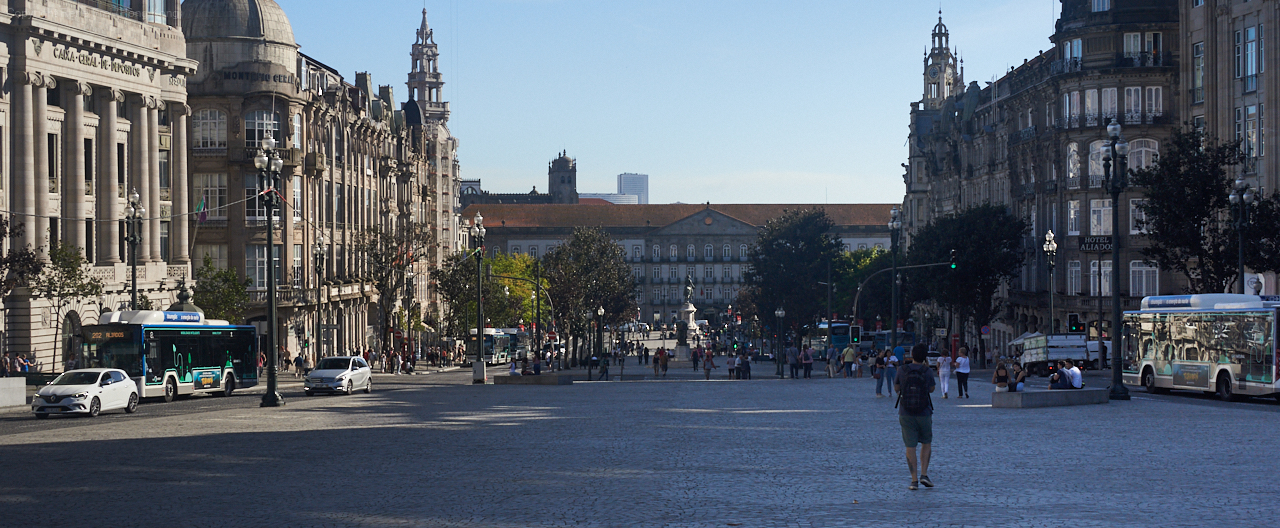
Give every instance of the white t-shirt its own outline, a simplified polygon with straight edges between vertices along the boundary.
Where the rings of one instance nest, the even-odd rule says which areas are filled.
[[[1074,366],[1066,371],[1069,377],[1070,382],[1073,388],[1082,388],[1082,374],[1078,367]]]
[[[969,373],[970,369],[969,358],[965,356],[961,356],[956,358],[957,367],[955,371],[959,373]]]
[[[951,357],[944,355],[937,358],[937,365],[939,373],[945,373],[950,371],[951,365]]]
[[[886,368],[896,368],[898,365],[898,360],[896,356],[891,354],[886,359]]]

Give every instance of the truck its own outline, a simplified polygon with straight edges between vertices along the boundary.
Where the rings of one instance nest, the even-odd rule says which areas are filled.
[[[1098,360],[1097,341],[1088,341],[1084,334],[1061,334],[1059,335],[1036,335],[1028,336],[1022,341],[1023,352],[1020,358],[1021,365],[1028,373],[1046,377],[1056,370],[1057,361],[1068,359],[1081,368],[1097,368],[1101,365]],[[1110,341],[1104,342],[1108,350],[1114,350]]]

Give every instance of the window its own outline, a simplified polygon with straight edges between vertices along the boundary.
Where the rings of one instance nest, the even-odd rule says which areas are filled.
[[[1109,123],[1109,120],[1115,118],[1117,114],[1118,104],[1117,99],[1117,88],[1105,88],[1101,90],[1101,114],[1104,119],[1104,124]]]
[[[706,244],[704,247],[704,259],[709,260],[714,259],[714,249],[712,244]]]
[[[528,249],[528,256],[537,260],[539,251],[537,246],[530,246]]]
[[[1101,180],[1104,175],[1103,159],[1105,155],[1110,154],[1105,141],[1095,141],[1090,144],[1090,149],[1088,161],[1088,167],[1091,187],[1096,187],[1101,185]]]
[[[1089,287],[1091,296],[1111,296],[1111,278],[1112,262],[1108,260],[1101,261],[1101,274],[1099,274],[1099,260],[1091,260],[1090,281]]]
[[[302,196],[303,180],[301,176],[294,175],[292,179],[292,195],[293,199],[292,204],[294,222],[300,222],[302,219],[302,213],[303,209]]]
[[[1125,87],[1125,124],[1139,124],[1141,121],[1141,114],[1142,106],[1141,102],[1142,91],[1142,87]]]
[[[1067,295],[1079,295],[1081,291],[1081,261],[1069,261],[1067,268]]]
[[[1092,0],[1092,12],[1099,12],[1106,11],[1110,10],[1110,0]]]
[[[1249,105],[1244,108],[1244,117],[1245,123],[1242,149],[1247,157],[1257,157],[1259,141],[1258,140],[1259,135],[1258,130],[1258,105]]]
[[[652,245],[652,261],[659,261],[661,258],[661,250],[659,245]]]
[[[1144,199],[1129,199],[1130,223],[1130,228],[1129,232],[1131,235],[1144,234],[1147,232],[1146,227],[1142,225],[1145,220],[1145,214],[1139,207],[1144,203]]]
[[[266,111],[255,111],[249,113],[245,119],[245,144],[246,148],[261,148],[261,141],[267,137],[275,137],[279,129],[279,114]]]
[[[203,210],[208,211],[207,218],[226,220],[227,214],[226,210],[227,196],[227,180],[225,172],[217,174],[196,174],[193,178],[194,188],[193,199],[199,199],[194,210],[198,211]]]
[[[293,244],[292,255],[291,282],[294,288],[299,288],[303,287],[302,280],[304,276],[303,269],[303,257],[304,259],[303,245],[297,244]]]
[[[1078,144],[1073,142],[1068,144],[1067,149],[1067,158],[1066,162],[1067,168],[1067,177],[1069,181],[1072,180],[1078,181],[1081,175]]]
[[[84,193],[87,197],[96,195],[94,187],[95,181],[95,164],[94,139],[85,138],[84,143],[83,155],[84,157],[84,183],[85,181]],[[164,191],[167,195],[167,184],[169,175],[168,156],[168,151],[160,151],[160,171],[161,185]]]
[[[515,245],[517,246],[512,246],[510,251],[512,255],[517,255],[521,253],[521,246]]]
[[[160,221],[160,238],[161,260],[164,262],[170,262],[171,251],[170,250],[170,233],[171,221]],[[90,228],[87,232],[92,234],[92,220],[88,223]],[[92,248],[92,244],[90,243],[88,248]]]
[[[1070,118],[1070,93],[1063,93],[1062,109],[1063,121],[1062,125],[1066,127],[1069,122]]]
[[[668,268],[668,278],[674,279],[680,277],[677,273],[677,267],[674,265],[669,265]]]
[[[193,262],[193,267],[197,269],[204,266],[204,258],[207,256],[211,259],[213,266],[224,270],[227,266],[227,245],[221,245],[195,244],[192,256]]]
[[[291,147],[297,149],[302,149],[302,114],[294,114],[292,117],[293,138]]]
[[[1094,199],[1090,201],[1090,235],[1095,236],[1106,236],[1112,234],[1112,212],[1110,199]]]
[[[693,244],[688,244],[686,248],[686,260],[692,261],[695,257],[695,252]]]
[[[1193,0],[1192,3],[1192,7],[1198,7],[1203,5],[1204,1],[1205,0]]]
[[[1235,31],[1234,34],[1234,78],[1240,78],[1243,76],[1244,66],[1244,62],[1243,31]]]
[[[1192,79],[1192,103],[1203,103],[1204,97],[1205,61],[1204,42],[1197,42],[1192,45],[1193,68]]]
[[[243,177],[245,185],[245,210],[246,222],[253,221],[266,221],[266,200],[260,196],[257,187],[258,176],[255,174],[247,174]]]
[[[168,20],[167,14],[165,8],[166,0],[147,0],[146,5],[146,21],[159,24],[167,24]]]
[[[739,247],[739,259],[743,259],[747,258],[748,254],[747,245],[742,243]]]
[[[642,246],[636,245],[632,247],[632,255],[634,259],[638,261],[642,258]]]
[[[196,150],[221,149],[227,148],[227,122],[226,114],[218,110],[212,109],[201,109],[192,116],[192,125],[194,138],[192,147]]]
[[[640,266],[633,266],[633,278],[638,280],[643,278],[643,268]]]
[[[722,269],[722,278],[727,279],[731,279],[731,266],[726,265],[721,267]]]
[[[1158,154],[1158,142],[1152,139],[1137,139],[1129,142],[1128,167],[1131,169],[1138,170],[1148,168],[1154,163]]]
[[[722,248],[722,255],[721,255],[723,259],[729,259],[731,256],[731,246],[728,244],[724,244]]]
[[[1086,126],[1097,126],[1098,122],[1097,120],[1099,107],[1098,94],[1098,90],[1094,89],[1085,90],[1085,106]]]
[[[335,212],[336,222],[339,224],[344,224],[346,220],[346,186],[341,183],[335,183]]]
[[[251,287],[257,289],[265,289],[267,285],[267,245],[246,245],[246,257],[245,276],[252,281]],[[273,246],[272,258],[275,268],[275,272],[278,286],[281,282],[280,253],[280,246]]]
[[[1130,266],[1130,297],[1142,297],[1159,295],[1159,269],[1142,261],[1131,261]]]
[[[703,269],[703,278],[710,279],[714,278],[714,268],[710,264],[706,266],[701,266]]]
[[[661,278],[661,267],[659,266],[653,266],[652,269],[652,275],[651,277],[656,280]]]
[[[1125,33],[1123,37],[1123,48],[1125,58],[1136,58],[1140,56],[1142,43],[1142,33]]]
[[[678,256],[678,251],[676,245],[673,244],[669,246],[669,260],[673,261],[677,260]]]
[[[1070,116],[1072,120],[1072,126],[1078,126],[1078,119],[1081,111],[1080,92],[1074,90],[1070,95]]]
[[[1152,117],[1158,117],[1162,115],[1162,87],[1155,86],[1153,87],[1146,87],[1146,103],[1145,112],[1150,123]]]

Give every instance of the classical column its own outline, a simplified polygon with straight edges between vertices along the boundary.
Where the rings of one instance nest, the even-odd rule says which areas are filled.
[[[119,228],[118,221],[120,217],[119,204],[119,161],[117,149],[119,141],[117,133],[118,125],[118,103],[124,100],[123,92],[110,88],[100,99],[99,150],[101,154],[100,158],[99,182],[97,193],[97,237],[99,263],[105,265],[122,262],[119,252]]]
[[[164,106],[164,102],[158,100],[153,97],[149,97],[151,103],[147,110],[149,142],[149,176],[145,183],[148,189],[146,193],[149,211],[146,230],[149,240],[147,247],[148,262],[161,262],[161,227],[160,204],[159,167],[160,162],[159,149],[159,112]]]
[[[84,140],[84,97],[92,94],[89,85],[75,81],[68,81],[65,86],[66,101],[64,105],[66,111],[64,147],[65,156],[61,200],[63,239],[68,244],[80,250],[82,255],[87,255],[85,220],[85,176],[86,170]]]
[[[34,184],[35,163],[33,115],[33,84],[38,78],[33,74],[25,72],[15,72],[13,76],[14,94],[14,102],[12,127],[14,131],[14,169],[11,179],[11,193],[10,200],[15,214],[12,218],[13,225],[24,224],[24,236],[20,239],[19,244],[37,246],[39,237],[33,217],[36,192]]]
[[[136,189],[142,196],[148,215],[157,214],[149,202],[148,189],[145,183],[151,179],[150,163],[151,135],[148,130],[148,99],[153,106],[154,99],[139,95],[134,97],[130,119],[131,123],[132,148],[130,163],[131,173],[127,179],[126,198]],[[138,257],[139,262],[147,262],[145,245]],[[144,228],[142,233],[144,244],[150,239]]]
[[[47,103],[47,90],[56,89],[56,81],[51,77],[41,75],[39,83],[32,83],[34,154],[35,163],[34,224],[34,246],[37,253],[46,259],[48,252],[44,249],[49,246],[49,232],[51,209],[49,205],[49,194],[56,189],[50,189],[51,172],[54,168],[49,166]]]
[[[190,202],[187,168],[188,150],[187,145],[188,117],[191,113],[190,106],[181,102],[170,102],[168,106],[171,118],[172,143],[171,158],[171,177],[173,216],[170,226],[172,246],[171,250],[172,260],[176,263],[190,263],[188,231],[192,219],[188,216]]]

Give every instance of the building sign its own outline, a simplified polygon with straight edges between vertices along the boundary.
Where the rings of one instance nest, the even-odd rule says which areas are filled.
[[[141,77],[144,68],[138,66],[108,59],[97,55],[68,48],[54,48],[53,53],[53,58],[75,63],[85,66],[135,77]]]
[[[296,85],[296,77],[291,74],[270,74],[246,71],[223,71],[222,76],[223,80],[259,82],[267,82]]]
[[[1086,236],[1080,238],[1080,251],[1088,253],[1098,253],[1111,252],[1113,249],[1111,238],[1110,236]]]

